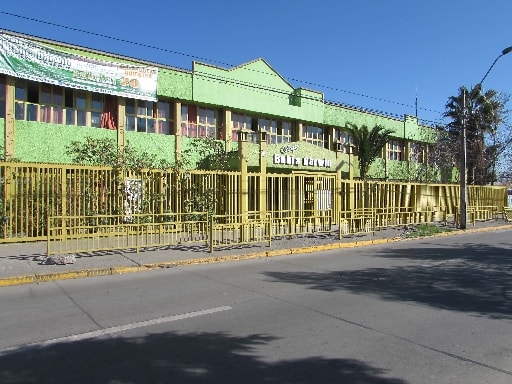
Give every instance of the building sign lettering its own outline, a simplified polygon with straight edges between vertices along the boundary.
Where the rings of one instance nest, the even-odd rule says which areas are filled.
[[[299,165],[314,167],[324,168],[328,168],[332,167],[332,161],[324,158],[313,158],[303,157],[303,158],[292,155],[274,154],[273,159],[273,164],[278,164],[296,166],[301,166]]]

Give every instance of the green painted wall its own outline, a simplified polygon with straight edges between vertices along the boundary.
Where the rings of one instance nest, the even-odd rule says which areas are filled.
[[[71,158],[65,154],[67,146],[73,141],[79,141],[88,136],[99,138],[107,137],[117,141],[117,131],[85,127],[78,127],[44,123],[45,124],[25,121],[15,121],[15,140],[14,157],[23,161],[30,162],[53,163],[72,163]]]
[[[125,140],[128,145],[139,150],[155,156],[157,160],[165,160],[171,164],[173,164],[175,160],[175,136],[145,133],[131,132],[126,132]]]
[[[376,125],[381,125],[393,131],[397,137],[404,138],[404,121],[393,118],[356,110],[339,105],[325,105],[324,110],[324,116],[323,123],[327,125],[339,127],[345,127],[346,123],[351,123],[359,126],[366,125],[371,128]]]
[[[258,114],[263,114],[269,116],[278,116],[289,119],[295,119],[320,123],[323,119],[323,97],[321,93],[304,90],[296,90],[288,83],[263,60],[259,59],[247,64],[228,70],[200,63],[194,62],[193,98],[195,102],[223,106],[235,110],[249,111]]]
[[[157,91],[158,95],[162,97],[166,97],[183,100],[192,100],[192,74],[187,72],[164,69],[159,69]]]

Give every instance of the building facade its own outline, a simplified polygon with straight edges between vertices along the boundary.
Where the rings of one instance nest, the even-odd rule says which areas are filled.
[[[351,138],[346,123],[371,127],[378,124],[393,131],[393,138],[372,167],[370,177],[382,180],[423,181],[418,170],[426,167],[428,144],[435,132],[431,127],[422,126],[414,116],[399,117],[325,101],[322,92],[294,87],[262,59],[231,68],[222,68],[194,61],[192,70],[185,70],[4,31],[0,33],[0,116],[1,144],[5,151],[5,158],[26,162],[67,164],[72,162],[66,150],[70,143],[87,137],[114,139],[120,147],[127,145],[142,149],[172,164],[184,153],[193,153],[195,138],[209,138],[222,142],[226,152],[240,153],[240,142],[246,142],[242,156],[249,170],[262,170],[281,173],[300,172],[338,173],[343,178],[358,177],[357,156],[351,156]],[[233,169],[240,169],[240,164],[233,164]]]

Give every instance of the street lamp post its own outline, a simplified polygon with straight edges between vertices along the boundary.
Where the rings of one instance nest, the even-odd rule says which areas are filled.
[[[467,203],[468,199],[467,188],[467,153],[466,130],[466,91],[464,87],[463,92],[463,103],[462,122],[461,143],[460,170],[459,168],[460,178],[460,206],[459,229],[467,229]],[[511,52],[512,52],[512,46],[511,46],[504,49],[498,57],[494,61],[481,80],[476,86],[481,88],[482,84],[498,60],[503,56]]]

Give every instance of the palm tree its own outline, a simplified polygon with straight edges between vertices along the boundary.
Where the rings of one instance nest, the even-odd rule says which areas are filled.
[[[485,184],[494,180],[495,176],[495,164],[501,150],[500,146],[495,143],[491,143],[491,147],[487,147],[486,138],[496,137],[496,130],[503,120],[506,113],[502,97],[494,90],[482,92],[481,84],[469,89],[463,86],[459,88],[458,96],[450,96],[445,106],[445,111],[443,115],[451,120],[446,126],[448,134],[454,148],[458,148],[463,125],[463,118],[465,120],[467,147],[468,177],[468,182],[472,184]]]
[[[365,180],[367,176],[370,166],[376,158],[380,156],[382,150],[390,139],[393,131],[389,129],[385,129],[382,125],[375,125],[371,130],[365,125],[358,127],[357,125],[350,123],[346,123],[349,129],[355,145],[359,161],[360,179]]]

